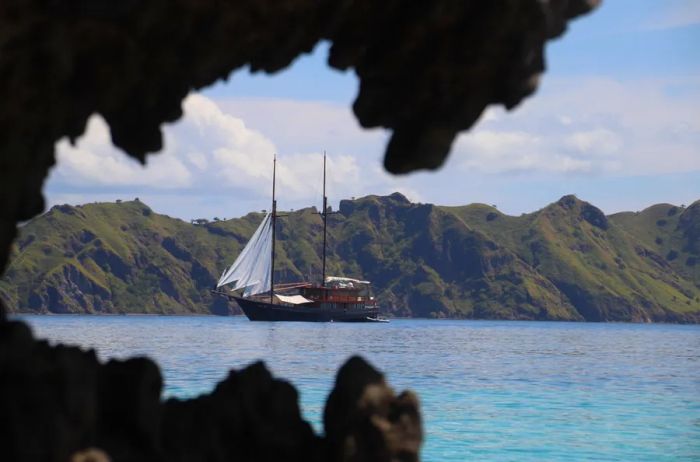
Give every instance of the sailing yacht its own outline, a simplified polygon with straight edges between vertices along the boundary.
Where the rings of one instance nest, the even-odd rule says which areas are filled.
[[[273,161],[272,211],[266,214],[258,228],[232,265],[224,271],[214,292],[236,302],[250,321],[302,321],[325,322],[388,322],[379,317],[379,309],[375,299],[371,295],[369,281],[344,277],[326,276],[327,217],[328,213],[326,190],[326,157],[324,151],[323,200],[323,210],[321,214],[323,222],[323,240],[322,273],[320,283],[301,282],[275,285],[274,280],[275,258],[275,226],[278,216],[275,195],[276,167],[276,157]]]

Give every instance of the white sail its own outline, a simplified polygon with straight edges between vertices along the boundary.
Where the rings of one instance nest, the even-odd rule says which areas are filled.
[[[268,213],[236,260],[222,275],[216,287],[234,283],[230,290],[244,289],[244,297],[270,291],[272,233],[272,223],[271,214]]]

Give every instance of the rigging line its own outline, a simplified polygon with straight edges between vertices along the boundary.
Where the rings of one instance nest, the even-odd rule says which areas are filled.
[[[274,279],[275,257],[275,251],[276,237],[275,233],[276,223],[276,203],[275,194],[276,172],[276,152],[273,156],[273,174],[272,197],[272,213],[271,217],[272,221],[272,239],[271,258],[270,281],[270,303],[273,304],[274,290]]]
[[[323,232],[323,241],[322,264],[322,272],[321,287],[325,286],[326,264],[326,256],[327,234],[327,207],[326,184],[326,152],[324,149],[323,166]]]

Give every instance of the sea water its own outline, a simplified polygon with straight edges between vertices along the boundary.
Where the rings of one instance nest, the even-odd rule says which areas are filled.
[[[350,356],[359,353],[384,372],[395,390],[412,389],[420,396],[426,436],[421,458],[426,461],[574,461],[587,460],[660,461],[700,460],[700,326],[531,322],[395,320],[387,324],[299,323],[250,322],[240,317],[80,316],[23,316],[39,337],[96,349],[100,359],[147,355],[159,362],[165,379],[164,396],[190,397],[209,392],[230,368],[240,368],[262,358],[276,376],[289,380],[298,387],[304,416],[322,433],[322,409],[338,368]]]

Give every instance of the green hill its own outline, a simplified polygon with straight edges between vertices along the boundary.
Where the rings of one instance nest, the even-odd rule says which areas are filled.
[[[341,201],[339,213],[329,216],[328,273],[372,280],[377,298],[386,313],[399,316],[561,320],[699,322],[700,318],[700,200],[687,208],[661,204],[637,213],[621,213],[606,217],[599,209],[570,195],[534,213],[513,217],[481,203],[456,208],[412,203],[397,193]],[[223,269],[236,257],[263,217],[259,212],[231,220],[192,224],[156,213],[139,201],[56,207],[22,227],[10,265],[0,283],[0,294],[12,309],[23,312],[86,313],[228,313],[235,309],[209,292]],[[292,212],[279,220],[276,281],[317,280],[321,267],[322,222],[315,208]]]

